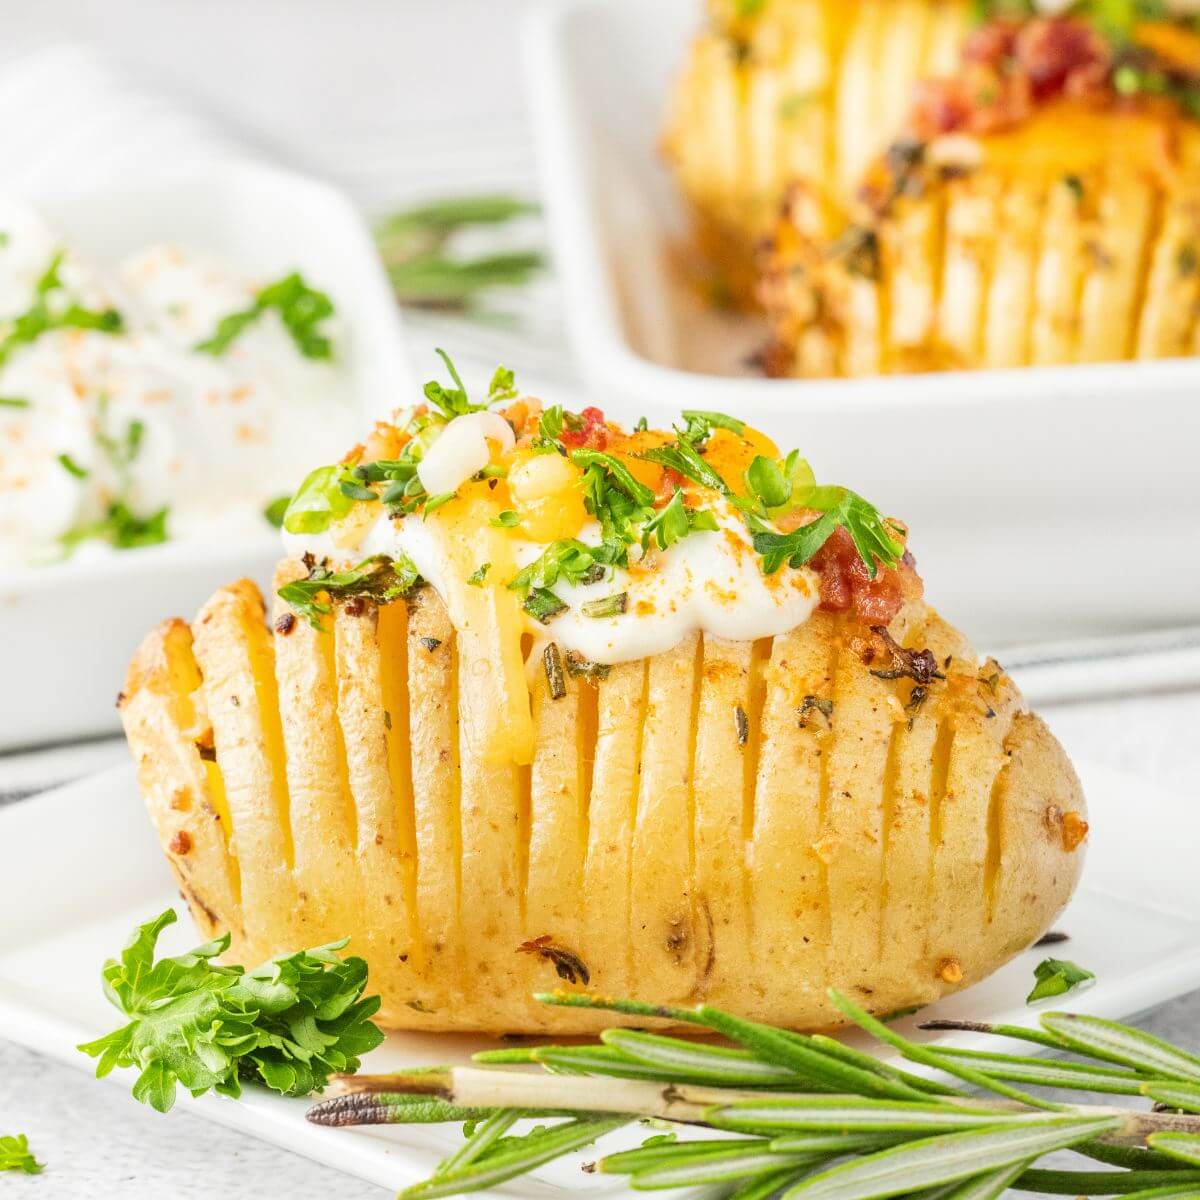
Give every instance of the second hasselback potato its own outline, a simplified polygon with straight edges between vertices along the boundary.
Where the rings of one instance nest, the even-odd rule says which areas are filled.
[[[845,489],[814,486],[806,464],[730,418],[691,413],[685,430],[627,434],[592,410],[578,416],[523,401],[499,414],[418,411],[395,426],[382,426],[342,464],[312,473],[288,510],[297,555],[281,562],[271,609],[248,581],[219,589],[190,625],[170,620],[148,635],[130,667],[121,709],[143,792],[172,869],[202,931],[232,933],[232,957],[244,962],[345,937],[366,960],[388,1027],[516,1032],[589,1030],[612,1016],[534,1005],[530,993],[562,986],[675,1003],[704,999],[756,1019],[809,1029],[837,1023],[824,989],[836,986],[879,1014],[926,1002],[983,977],[1046,930],[1076,885],[1087,827],[1080,786],[1063,752],[994,661],[979,662],[962,636],[925,604],[901,528]],[[437,446],[461,447],[483,428],[497,441],[446,499],[425,492]],[[582,651],[609,637],[611,663]],[[703,615],[691,630],[673,623],[682,611]]]

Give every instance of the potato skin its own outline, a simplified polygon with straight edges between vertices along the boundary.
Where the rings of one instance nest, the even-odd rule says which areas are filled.
[[[1082,867],[1087,806],[1064,752],[994,661],[979,665],[960,635],[920,601],[905,608],[889,628],[898,645],[935,654],[939,676],[925,685],[896,670],[883,635],[847,617],[818,612],[792,633],[750,645],[694,636],[663,656],[614,668],[601,680],[569,675],[566,696],[551,698],[538,650],[527,665],[537,746],[531,766],[498,768],[477,761],[457,719],[470,678],[459,668],[453,628],[432,588],[380,610],[355,600],[320,633],[281,611],[268,634],[260,599],[245,581],[217,593],[201,612],[205,635],[196,649],[182,621],[149,634],[129,670],[122,711],[149,811],[202,931],[231,930],[231,959],[248,962],[345,934],[370,964],[370,989],[383,997],[382,1023],[392,1028],[581,1033],[614,1023],[612,1015],[534,1005],[529,994],[558,987],[615,991],[662,1003],[709,1002],[757,1019],[805,1030],[838,1024],[825,992],[834,985],[878,1014],[929,1001],[987,975],[1042,934],[1069,899]],[[169,797],[201,789],[209,713],[220,714],[214,764],[229,798],[227,834],[203,802],[182,816]],[[188,853],[180,855],[180,819],[189,821]],[[329,690],[303,702],[305,679]]]

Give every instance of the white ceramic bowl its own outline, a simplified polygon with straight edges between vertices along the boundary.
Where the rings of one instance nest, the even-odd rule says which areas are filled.
[[[104,267],[154,242],[176,242],[264,278],[295,268],[331,296],[345,325],[344,366],[364,423],[403,401],[410,391],[397,311],[365,223],[339,191],[306,177],[259,165],[232,164],[140,181],[119,189],[31,198],[71,245]],[[262,536],[227,545],[182,540],[155,547],[123,551],[103,560],[8,571],[0,582],[0,750],[113,731],[118,725],[114,704],[130,654],[146,631],[168,615],[190,616],[218,585],[247,575],[265,585],[280,550],[278,537],[264,524]],[[312,464],[296,463],[298,478]],[[346,448],[330,445],[331,457]]]
[[[702,11],[700,0],[572,0],[532,10],[526,64],[554,257],[564,291],[568,331],[595,402],[665,422],[687,407],[733,412],[807,454],[821,479],[849,484],[913,526],[913,544],[932,599],[980,640],[991,644],[1112,632],[1197,620],[1200,606],[1200,360],[945,373],[849,381],[767,380],[736,366],[749,344],[745,328],[708,315],[669,275],[667,250],[685,232],[682,205],[656,150],[667,88]]]

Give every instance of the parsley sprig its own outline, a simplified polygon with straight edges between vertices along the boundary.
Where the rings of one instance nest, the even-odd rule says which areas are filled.
[[[132,1089],[135,1098],[163,1113],[172,1108],[178,1084],[197,1095],[213,1090],[236,1098],[243,1080],[251,1080],[289,1096],[305,1096],[324,1087],[331,1074],[357,1071],[361,1056],[380,1044],[384,1035],[370,1020],[381,1004],[378,997],[362,998],[368,967],[362,958],[338,956],[346,941],[275,958],[252,971],[213,962],[231,943],[228,934],[184,954],[155,961],[155,947],[162,930],[177,920],[173,909],[138,927],[119,959],[108,961],[102,972],[106,997],[131,1020],[119,1029],[77,1048],[96,1059],[99,1078],[122,1066],[141,1071]]]
[[[411,559],[401,552],[394,558],[380,554],[365,559],[352,568],[342,571],[332,571],[323,563],[314,564],[307,577],[292,581],[279,589],[278,595],[318,630],[324,629],[323,618],[332,611],[331,601],[364,598],[383,605],[399,599],[417,585],[420,576]]]
[[[224,355],[237,338],[269,311],[275,311],[303,357],[319,360],[327,360],[333,357],[332,342],[319,326],[336,311],[328,294],[309,287],[300,273],[294,272],[258,290],[253,302],[245,308],[228,314],[220,320],[214,332],[194,347],[197,351],[215,356]]]

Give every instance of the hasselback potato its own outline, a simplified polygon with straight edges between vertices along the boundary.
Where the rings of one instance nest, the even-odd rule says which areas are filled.
[[[168,620],[146,638],[131,665],[120,707],[146,801],[183,895],[204,933],[231,932],[233,957],[244,962],[350,935],[391,1027],[509,1032],[593,1029],[596,1014],[532,1004],[531,993],[561,985],[670,1003],[704,999],[758,1019],[806,1029],[837,1023],[824,989],[834,985],[880,1014],[929,1000],[981,978],[1040,936],[1071,895],[1082,863],[1086,805],[1069,761],[999,666],[978,660],[962,637],[924,603],[902,528],[844,489],[815,487],[805,464],[729,418],[693,414],[686,431],[627,435],[597,415],[546,414],[524,401],[509,411],[487,467],[462,480],[448,502],[423,492],[406,514],[379,502],[432,442],[409,423],[377,433],[337,470],[375,500],[331,501],[338,514],[279,566],[271,606],[247,580],[220,589],[190,624]],[[521,538],[550,539],[579,505],[578,591],[567,558],[521,601]],[[703,592],[712,605],[705,620],[635,654],[630,639],[666,626]],[[401,549],[351,565],[394,533],[429,539],[419,581]],[[603,548],[620,543],[625,499],[642,505],[626,565],[599,566]],[[597,626],[612,631],[613,662],[602,663],[570,646]],[[448,447],[476,414],[418,414]],[[292,527],[312,529],[314,471],[289,510]],[[627,589],[594,608],[576,602],[619,584]],[[818,550],[795,548],[817,529],[827,534]],[[676,580],[654,613],[659,577]],[[685,563],[696,588],[669,575]]]
[[[686,199],[708,282],[719,299],[751,304],[757,285],[756,246],[773,232],[786,191],[799,180],[809,188],[823,223],[836,227],[868,164],[901,130],[916,80],[953,71],[971,8],[965,0],[767,0],[752,4],[716,0],[708,5],[707,25],[693,40],[671,89],[662,140],[663,152]]]
[[[1193,355],[1200,349],[1196,317],[1200,295],[1200,39],[1196,17],[1137,0],[1106,6],[1075,4],[1056,17],[997,0],[968,9],[936,0],[883,0],[826,7],[815,0],[774,0],[737,15],[735,6],[717,5],[708,31],[698,36],[669,106],[664,147],[697,220],[697,241],[725,275],[723,288],[743,298],[753,293],[770,319],[766,371],[789,376],[858,376],[941,369],[1077,363]]]

